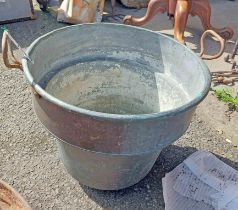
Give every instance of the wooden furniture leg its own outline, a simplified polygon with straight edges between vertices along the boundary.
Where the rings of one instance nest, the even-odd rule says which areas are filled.
[[[140,26],[145,24],[149,22],[158,12],[163,13],[168,11],[168,0],[150,0],[145,16],[141,18],[136,18],[129,15],[125,16],[124,20],[123,21],[124,24],[132,25],[136,26]]]
[[[189,12],[189,0],[178,0],[177,3],[175,12],[175,16],[174,33],[174,38],[179,41],[179,42],[184,44],[184,33],[187,23],[188,16]]]
[[[216,28],[211,25],[211,8],[208,0],[190,0],[191,4],[190,9],[190,14],[193,16],[198,16],[200,19],[202,23],[204,30],[213,30],[216,32],[225,39],[231,39],[234,33],[232,29],[228,27],[225,27],[220,29]]]

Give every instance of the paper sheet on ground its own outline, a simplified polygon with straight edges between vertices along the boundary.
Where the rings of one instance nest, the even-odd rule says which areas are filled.
[[[234,169],[224,163],[211,153],[204,151],[197,151],[189,157],[182,163],[164,177],[162,181],[163,185],[163,191],[166,210],[213,210],[238,210],[238,172]]]

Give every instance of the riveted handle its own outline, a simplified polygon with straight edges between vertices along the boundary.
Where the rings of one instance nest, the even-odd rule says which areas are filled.
[[[8,31],[6,30],[4,30],[2,40],[2,51],[3,61],[6,67],[10,68],[11,69],[16,68],[22,70],[23,70],[22,65],[22,63],[15,57],[10,45],[9,36]],[[9,53],[9,49],[13,60],[13,63],[10,63],[8,53]]]
[[[225,40],[218,34],[214,31],[212,30],[206,30],[202,35],[200,42],[201,46],[201,48],[200,55],[202,59],[206,60],[210,60],[218,58],[223,54],[225,47]],[[210,34],[216,37],[218,40],[220,44],[220,50],[217,54],[213,55],[208,55],[204,54],[205,48],[204,49],[205,41],[205,37],[209,34]]]
[[[30,58],[14,39],[11,36],[8,32],[7,29],[3,28],[4,32],[3,31],[2,44],[2,53],[3,61],[6,67],[10,68],[11,69],[21,69],[19,70],[23,71],[22,63],[15,57],[10,45],[10,41],[12,41],[16,47],[17,46],[24,55],[24,57],[30,61],[32,63],[34,63],[34,61],[30,59]],[[33,94],[39,96],[37,97],[41,97],[36,90],[33,84],[31,84],[32,88]],[[9,58],[9,51],[10,51],[12,59],[12,63],[10,63]]]

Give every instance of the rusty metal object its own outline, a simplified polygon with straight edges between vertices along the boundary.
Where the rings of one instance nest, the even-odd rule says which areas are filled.
[[[231,28],[227,27],[220,29],[213,27],[210,22],[211,12],[211,8],[208,0],[151,0],[149,4],[148,3],[148,8],[146,13],[144,17],[140,18],[136,18],[131,16],[126,16],[124,19],[124,24],[139,26],[143,25],[147,23],[159,12],[164,13],[166,10],[174,25],[174,36],[179,42],[184,43],[184,32],[186,27],[188,15],[197,16],[199,17],[202,23],[204,30],[212,30],[216,32],[226,40],[232,38],[234,33]]]
[[[212,30],[208,30],[206,31],[202,34],[200,42],[201,46],[201,49],[200,54],[201,58],[205,60],[210,60],[219,58],[223,53],[225,48],[225,40],[216,33],[216,32]],[[219,52],[215,55],[205,55],[204,53],[205,49],[204,47],[205,41],[205,37],[209,34],[210,34],[216,37],[218,40],[220,44],[220,48]]]
[[[6,31],[3,32],[2,43],[2,51],[3,61],[6,67],[11,68],[18,68],[22,70],[22,65],[21,63],[14,55],[9,42],[8,32]],[[10,49],[11,55],[13,59],[13,63],[10,63],[8,55],[9,48]]]
[[[232,64],[231,69],[232,70],[226,71],[222,71],[212,72],[212,81],[217,84],[234,85],[238,80],[238,73],[237,64],[235,60],[234,59],[237,54],[238,48],[238,37],[237,39],[232,53],[227,55],[224,59],[225,61],[230,63]]]
[[[234,85],[235,82],[238,81],[238,71],[234,70],[230,71],[224,71],[212,72],[212,80],[214,83],[221,84],[230,85]]]
[[[235,60],[234,59],[237,54],[238,50],[238,38],[237,38],[234,48],[232,54],[228,54],[225,58],[226,63],[227,62],[230,62],[232,64],[231,69],[235,69],[237,64]]]
[[[1,179],[0,182],[0,209],[3,210],[31,210],[30,206],[27,203],[24,199],[18,192],[9,185],[3,181]]]
[[[53,134],[58,138],[57,142],[61,158],[68,172],[81,183],[94,188],[105,190],[117,190],[133,185],[142,179],[149,172],[160,153],[162,149],[175,141],[187,130],[196,107],[204,98],[209,91],[211,79],[209,71],[203,61],[183,45],[161,34],[140,28],[114,24],[82,24],[58,29],[39,38],[29,47],[27,54],[34,60],[34,64],[25,58],[22,59],[24,74],[34,90],[33,101],[35,111],[42,124]],[[68,35],[72,38],[65,39]]]

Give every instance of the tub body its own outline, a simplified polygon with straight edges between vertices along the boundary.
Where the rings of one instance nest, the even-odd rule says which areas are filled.
[[[115,120],[90,117],[84,115],[76,112],[69,111],[54,104],[49,102],[38,95],[33,94],[34,109],[39,119],[46,128],[57,137],[57,144],[61,160],[69,173],[82,184],[94,188],[104,190],[119,190],[134,185],[147,175],[153,166],[162,149],[175,141],[186,131],[194,112],[195,108],[189,110],[185,112],[169,118],[154,119],[150,119],[139,121]]]
[[[57,141],[58,149],[59,147],[60,157],[62,160],[64,165],[69,173],[82,184],[89,186],[93,188],[104,190],[117,190],[122,189],[135,184],[145,177],[149,172],[153,166],[155,162],[158,157],[160,151],[158,150],[155,152],[133,155],[123,155],[121,154],[117,155],[101,153],[97,153],[84,150],[80,149],[62,141]]]
[[[34,61],[34,65],[23,58],[23,64],[24,72],[33,88],[33,102],[35,111],[42,124],[53,134],[58,138],[57,144],[59,149],[60,156],[68,172],[81,183],[94,188],[105,190],[116,190],[131,186],[141,180],[151,169],[163,148],[174,142],[187,130],[196,107],[204,98],[208,92],[210,85],[210,74],[203,61],[187,48],[175,41],[160,34],[143,29],[128,26],[112,24],[88,24],[67,27],[54,31],[36,40],[27,52]]]

